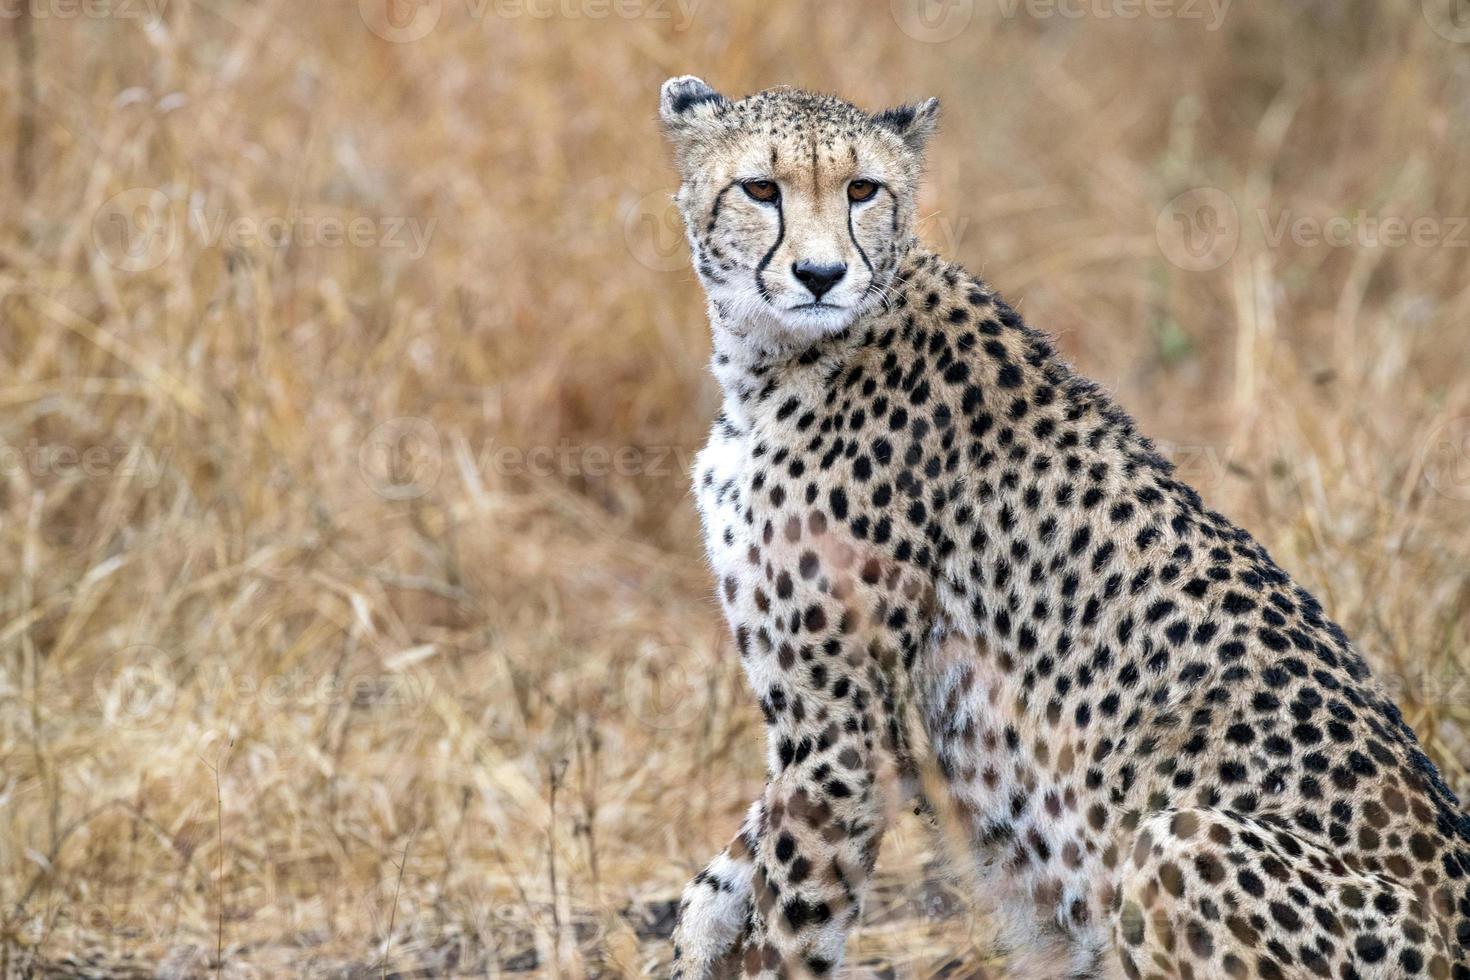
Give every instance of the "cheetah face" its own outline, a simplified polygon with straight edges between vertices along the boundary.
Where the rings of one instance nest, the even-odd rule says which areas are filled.
[[[937,99],[872,115],[836,98],[777,88],[733,102],[699,79],[685,75],[665,82],[661,94],[661,120],[676,150],[682,183],[676,199],[682,213],[696,269],[714,306],[727,322],[758,326],[801,342],[844,330],[860,314],[880,303],[912,238],[917,187],[922,170],[922,149],[937,120]]]

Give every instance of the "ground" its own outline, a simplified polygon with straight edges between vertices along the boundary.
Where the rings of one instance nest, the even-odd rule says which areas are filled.
[[[1359,642],[1456,790],[1470,790],[1470,230],[1469,36],[1435,4],[1225,5],[1150,6],[953,3],[914,17],[919,4],[425,3],[390,21],[378,5],[180,0],[82,6],[39,0],[0,20],[0,892],[0,975],[94,953],[146,975],[643,974],[667,961],[671,906],[684,882],[729,836],[761,782],[760,720],[721,625],[688,491],[688,465],[717,406],[701,300],[668,198],[677,184],[655,121],[658,82],[692,70],[731,94],[787,81],[882,106],[935,94],[944,102],[920,230],[926,242],[988,279],[1139,418],[1211,504],[1248,528]],[[852,968],[902,976],[1004,974],[986,952],[987,919],[945,881],[916,823],[906,819],[884,847],[879,888],[849,951]]]

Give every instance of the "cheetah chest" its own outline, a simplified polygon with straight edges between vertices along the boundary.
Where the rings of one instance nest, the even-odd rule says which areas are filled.
[[[755,574],[748,558],[752,542],[744,514],[746,509],[745,490],[748,461],[746,438],[721,420],[716,422],[706,445],[696,458],[694,487],[697,505],[701,516],[706,552],[716,577],[717,591],[728,620],[735,626],[734,606],[741,577]]]

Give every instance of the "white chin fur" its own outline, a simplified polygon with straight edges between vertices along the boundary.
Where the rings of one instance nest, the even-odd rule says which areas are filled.
[[[876,304],[870,296],[865,296],[862,301],[833,308],[790,309],[784,297],[776,297],[778,305],[767,301],[755,289],[733,288],[725,284],[713,284],[705,282],[710,305],[710,317],[724,354],[748,361],[758,361],[798,353],[818,341],[842,333]]]
[[[780,311],[778,318],[782,325],[796,334],[816,337],[838,332],[849,326],[858,312],[851,308],[818,308]]]

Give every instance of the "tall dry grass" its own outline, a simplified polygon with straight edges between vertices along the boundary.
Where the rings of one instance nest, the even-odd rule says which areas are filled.
[[[837,91],[872,107],[932,93],[945,101],[924,209],[923,237],[992,281],[1163,441],[1210,502],[1253,530],[1326,604],[1378,666],[1452,783],[1470,788],[1470,562],[1470,40],[1434,1],[1270,4],[1174,4],[1163,16],[1119,17],[1109,0],[1068,7],[961,0],[916,21],[913,3],[697,1],[400,4],[391,23],[374,2],[17,0],[0,21],[0,918],[0,973],[75,972],[84,957],[142,975],[643,974],[666,962],[669,907],[685,877],[725,841],[761,781],[761,730],[709,593],[683,468],[715,409],[701,300],[666,200],[675,183],[652,116],[658,82],[694,70],[734,94],[782,82]],[[986,921],[934,878],[924,836],[901,822],[851,958],[915,977],[987,964]],[[1384,219],[1428,220],[1417,244],[1362,229]],[[1346,243],[1316,242],[1309,230],[1335,216],[1349,218]]]

